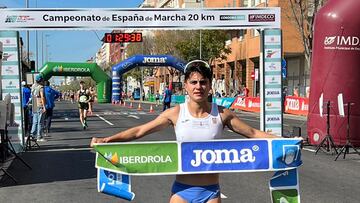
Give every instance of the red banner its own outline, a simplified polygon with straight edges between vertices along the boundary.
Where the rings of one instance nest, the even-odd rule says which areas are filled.
[[[308,98],[289,96],[287,96],[285,100],[285,105],[284,103],[285,109],[285,113],[300,115],[308,115],[309,104],[309,100]]]
[[[258,97],[244,97],[238,96],[235,100],[230,108],[235,109],[237,109],[247,111],[256,112],[260,112],[260,98]]]
[[[303,115],[308,116],[309,100],[308,98],[301,97],[287,96],[285,100],[284,109],[285,107],[285,113],[299,115]],[[260,97],[244,97],[238,96],[233,103],[231,107],[233,109],[237,109],[245,111],[256,112],[260,112]]]

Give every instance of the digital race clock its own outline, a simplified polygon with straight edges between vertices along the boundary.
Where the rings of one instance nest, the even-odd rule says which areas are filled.
[[[105,35],[103,39],[104,43],[116,43],[133,42],[142,42],[142,33],[138,33],[135,32],[131,33],[105,33]]]

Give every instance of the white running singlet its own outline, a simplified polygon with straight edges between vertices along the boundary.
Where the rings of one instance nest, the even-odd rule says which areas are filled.
[[[222,135],[223,129],[223,125],[218,108],[217,104],[212,103],[211,113],[207,117],[203,118],[196,118],[191,115],[188,109],[187,101],[184,103],[180,104],[180,110],[175,129],[175,132],[177,141],[194,141],[211,140],[216,138]]]

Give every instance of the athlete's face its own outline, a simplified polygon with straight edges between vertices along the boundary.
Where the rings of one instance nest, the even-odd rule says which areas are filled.
[[[185,89],[187,92],[190,98],[191,99],[196,102],[202,102],[207,100],[209,89],[210,91],[210,83],[208,78],[206,78],[199,73],[197,72],[193,72],[185,83]]]

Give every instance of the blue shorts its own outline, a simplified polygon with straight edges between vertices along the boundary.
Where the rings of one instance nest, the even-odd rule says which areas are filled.
[[[179,196],[190,203],[204,203],[212,199],[220,197],[220,188],[219,184],[210,185],[204,186],[195,186],[183,184],[176,181],[175,181],[172,187],[172,193],[177,195]]]

